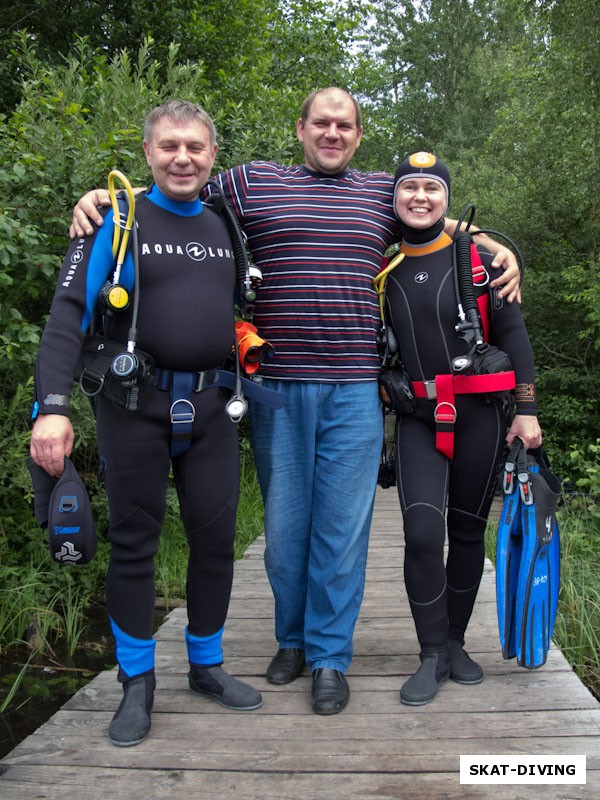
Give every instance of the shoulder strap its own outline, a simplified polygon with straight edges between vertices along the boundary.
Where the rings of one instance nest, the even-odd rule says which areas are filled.
[[[491,301],[489,287],[489,276],[481,260],[480,254],[474,242],[471,242],[471,258],[472,278],[474,290],[485,341],[489,341],[489,335],[491,324]]]

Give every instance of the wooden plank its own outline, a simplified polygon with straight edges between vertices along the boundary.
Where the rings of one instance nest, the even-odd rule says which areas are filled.
[[[230,736],[233,742],[253,741],[255,737],[303,739],[308,736],[314,739],[338,737],[343,741],[362,742],[365,738],[408,740],[421,737],[426,730],[428,738],[477,739],[505,737],[514,739],[535,737],[580,736],[600,737],[600,716],[596,709],[581,709],[475,713],[442,711],[436,712],[424,707],[408,710],[399,704],[397,714],[353,713],[350,707],[344,714],[329,718],[310,713],[310,694],[306,692],[303,714],[288,714],[285,701],[279,707],[279,714],[274,707],[269,712],[235,713],[224,709],[206,699],[197,698],[194,711],[182,717],[181,713],[166,712],[153,714],[152,739],[173,737],[182,742],[193,740],[201,733],[223,738]],[[68,731],[78,730],[84,735],[105,733],[113,713],[113,708],[109,711],[60,711],[42,726],[47,736],[61,736]],[[598,741],[592,741],[589,754],[598,753]]]
[[[445,773],[432,770],[421,774],[383,772],[376,775],[319,773],[304,774],[293,772],[275,773],[220,771],[203,771],[200,783],[196,770],[119,769],[79,768],[55,766],[20,766],[11,767],[12,781],[9,773],[4,776],[2,800],[40,797],[39,790],[40,783],[44,784],[44,800],[63,800],[67,796],[99,800],[108,796],[113,800],[146,800],[150,797],[187,800],[191,797],[226,798],[243,797],[247,800],[298,800],[304,798],[327,800],[388,800],[395,797],[404,800],[462,800],[483,797],[480,786],[458,785],[455,772]],[[572,800],[598,797],[600,788],[598,773],[590,772],[587,786],[548,786],[527,786],[526,795],[533,800],[548,800],[567,797]],[[494,800],[524,797],[524,788],[512,786],[493,786]]]
[[[218,738],[200,730],[196,731],[193,746],[182,747],[180,741],[161,730],[153,730],[154,746],[148,741],[143,746],[115,751],[104,735],[97,735],[90,731],[83,743],[81,737],[70,731],[61,736],[32,735],[13,752],[10,763],[63,766],[73,765],[138,769],[239,770],[352,773],[407,772],[416,774],[428,771],[434,758],[437,771],[446,772],[456,771],[460,755],[478,754],[485,755],[543,755],[557,752],[564,756],[584,754],[587,744],[585,736],[506,739],[498,738],[449,740],[443,739],[365,739],[356,741],[327,738],[263,737],[244,742],[243,748],[229,736]],[[600,770],[600,756],[596,754],[587,758],[587,770]]]

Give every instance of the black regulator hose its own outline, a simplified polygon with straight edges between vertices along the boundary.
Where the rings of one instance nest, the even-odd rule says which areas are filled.
[[[490,236],[494,236],[499,239],[503,239],[508,245],[513,252],[517,262],[522,281],[525,274],[525,264],[520,250],[510,237],[500,231],[497,231],[492,228],[479,228],[479,230],[473,232],[474,237],[479,233],[484,233]],[[468,203],[464,208],[456,224],[456,232],[461,231],[464,221],[465,225],[465,231],[468,231],[472,224],[475,213],[475,207],[472,203]]]
[[[508,236],[502,232],[491,229],[480,229],[475,232],[476,234],[480,233],[493,236],[502,239],[507,242],[514,254],[519,268],[521,281],[522,283],[525,271],[525,262],[519,249],[515,242]]]
[[[458,231],[462,230],[463,223],[465,223],[465,231],[468,231],[473,221],[475,213],[475,204],[467,204],[463,210],[457,222],[456,230]]]
[[[457,228],[454,238],[453,252],[455,285],[459,310],[459,322],[457,326],[458,332],[464,335],[468,342],[473,346],[479,348],[484,345],[484,337],[473,282],[471,259],[471,235],[465,231],[461,231]],[[471,330],[471,334],[466,333]]]
[[[452,369],[455,374],[489,374],[509,371],[512,369],[509,357],[505,352],[485,341],[475,290],[471,258],[472,237],[468,231],[474,215],[474,206],[468,206],[459,220],[453,241],[453,261],[455,288],[458,306],[459,321],[455,327],[458,334],[466,342],[469,349],[468,355],[453,360]],[[471,213],[464,232],[460,229],[467,213]],[[517,258],[521,263],[520,253]]]
[[[223,216],[231,237],[236,269],[236,275],[240,293],[240,308],[241,316],[246,320],[251,320],[254,312],[254,303],[256,299],[256,291],[251,287],[249,265],[244,236],[238,220],[230,205],[228,204],[221,187],[217,182],[210,180],[207,185],[213,191],[204,202],[214,211]]]
[[[520,278],[522,283],[525,270],[525,264],[521,253],[515,242],[507,235],[499,231],[492,229],[479,229],[473,234],[484,234],[494,236],[503,240],[509,245],[515,256],[520,273]],[[473,221],[475,213],[475,204],[467,204],[463,210],[457,222],[456,232],[459,232],[462,228],[462,224],[465,223],[465,231],[468,231]]]

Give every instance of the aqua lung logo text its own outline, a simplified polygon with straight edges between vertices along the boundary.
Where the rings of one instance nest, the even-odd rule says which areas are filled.
[[[85,239],[79,239],[75,250],[71,253],[70,260],[70,265],[66,276],[62,284],[63,287],[68,288],[76,273],[77,268],[83,259],[83,248]]]
[[[196,242],[190,242],[183,246],[178,244],[166,243],[161,243],[149,244],[145,242],[141,246],[141,255],[146,256],[154,254],[159,256],[166,255],[186,255],[191,259],[198,262],[213,258],[222,258],[233,259],[233,253],[231,249],[227,248],[220,248],[206,247],[200,243]]]
[[[420,284],[426,282],[428,279],[428,274],[425,272],[420,272],[414,277],[415,282]]]

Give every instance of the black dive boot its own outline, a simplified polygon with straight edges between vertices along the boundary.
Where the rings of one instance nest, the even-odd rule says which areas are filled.
[[[467,685],[474,685],[482,682],[484,678],[484,674],[480,665],[473,661],[463,648],[465,640],[449,639],[448,646],[450,654],[450,678],[457,683]]]
[[[128,679],[119,668],[118,680],[123,684],[123,699],[109,726],[108,735],[110,740],[114,745],[124,747],[135,745],[142,742],[147,736],[151,725],[151,714],[156,683],[154,671]]]
[[[227,709],[239,711],[246,711],[258,709],[262,704],[262,696],[256,689],[236,679],[223,670],[220,664],[209,666],[190,664],[190,670],[188,674],[189,685],[191,690],[197,693],[215,701]]]
[[[400,699],[403,704],[416,706],[426,704],[433,700],[442,684],[447,681],[450,676],[450,654],[447,647],[440,650],[421,651],[420,655],[421,665],[417,671],[402,687],[400,691]]]

